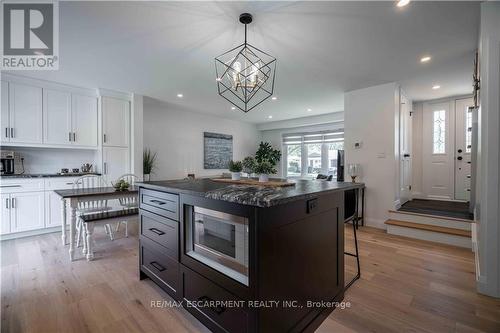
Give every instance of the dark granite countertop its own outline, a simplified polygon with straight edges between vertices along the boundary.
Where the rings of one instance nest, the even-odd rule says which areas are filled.
[[[75,189],[55,190],[54,192],[58,195],[63,198],[81,197],[96,196],[108,196],[113,195],[111,196],[121,195],[126,196],[132,194],[136,194],[138,191],[138,187],[132,185],[128,190],[124,191],[118,191],[113,187],[101,187],[95,188]]]
[[[7,179],[28,178],[42,178],[63,177],[78,177],[86,175],[102,175],[99,173],[71,173],[63,174],[59,173],[49,174],[39,174],[35,173],[35,174],[26,173],[24,174],[16,174],[0,175],[0,179]]]
[[[142,182],[135,184],[138,186],[151,189],[176,193],[181,193],[242,204],[260,207],[269,207],[278,205],[297,200],[305,199],[338,191],[342,191],[355,188],[364,187],[363,183],[339,182],[320,180],[296,180],[295,186],[279,187],[269,187],[261,186],[229,184],[217,182],[210,179],[196,179],[194,180],[174,180]]]

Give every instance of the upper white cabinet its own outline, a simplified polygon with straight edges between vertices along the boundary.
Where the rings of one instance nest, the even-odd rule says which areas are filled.
[[[2,119],[2,142],[18,143],[25,144],[42,144],[42,88],[35,86],[11,82],[2,82],[2,109],[1,113]]]
[[[75,94],[72,94],[72,111],[71,115],[72,131],[72,143],[77,146],[96,147],[98,143],[98,130],[97,125],[98,121],[97,102],[97,98],[95,97]]]
[[[72,93],[68,91],[52,89],[44,89],[44,106],[43,111],[44,117],[44,143],[52,145],[61,145],[91,147],[96,147],[98,140],[98,124],[97,101],[96,97]]]
[[[9,111],[9,83],[5,81],[1,81],[1,113],[0,117],[1,135],[1,142],[8,142],[10,137]]]
[[[103,132],[102,143],[103,141],[103,146],[124,147],[129,147],[130,119],[130,102],[128,101],[116,98],[104,96],[102,99],[102,110]]]
[[[44,137],[43,142],[49,144],[71,144],[72,140],[71,113],[71,93],[64,91],[49,89],[44,89],[44,94],[43,123]]]

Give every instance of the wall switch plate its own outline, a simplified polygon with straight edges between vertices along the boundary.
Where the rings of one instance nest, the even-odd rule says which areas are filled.
[[[319,199],[315,198],[307,201],[307,211],[308,215],[310,213],[317,208],[318,200]]]

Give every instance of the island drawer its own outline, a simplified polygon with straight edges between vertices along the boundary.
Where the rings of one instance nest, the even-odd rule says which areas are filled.
[[[218,332],[248,332],[251,325],[251,314],[245,307],[246,303],[242,300],[225,290],[209,280],[185,267],[183,269],[184,299],[190,303],[188,307],[191,313],[206,325],[213,331]]]
[[[179,299],[181,295],[180,280],[180,266],[178,262],[172,259],[164,253],[162,248],[153,242],[142,237],[140,238],[140,265],[142,271],[156,282],[167,292],[176,299]]]
[[[145,237],[161,245],[167,254],[172,257],[177,261],[178,259],[178,254],[179,222],[175,221],[141,210],[139,215],[140,221],[140,234]]]
[[[178,205],[179,199],[177,194],[173,194],[164,192],[145,189],[141,188],[140,191],[140,208],[177,221],[179,220],[179,210]]]

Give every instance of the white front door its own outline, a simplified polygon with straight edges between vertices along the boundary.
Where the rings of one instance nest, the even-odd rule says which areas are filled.
[[[473,102],[472,98],[455,100],[455,113],[456,117],[455,138],[455,161],[454,165],[455,179],[455,186],[454,199],[459,200],[470,201],[471,165],[472,133],[472,110],[469,110],[469,107],[473,106]]]
[[[411,145],[412,135],[411,131],[412,127],[411,108],[410,101],[401,93],[400,118],[400,203],[403,204],[409,200],[411,195],[411,180],[412,176],[411,165]]]
[[[423,117],[423,185],[425,196],[432,199],[439,199],[450,200],[454,198],[454,174],[453,170],[454,146],[455,148],[454,139],[455,122],[454,111],[454,101],[452,102],[430,103],[424,104]]]

